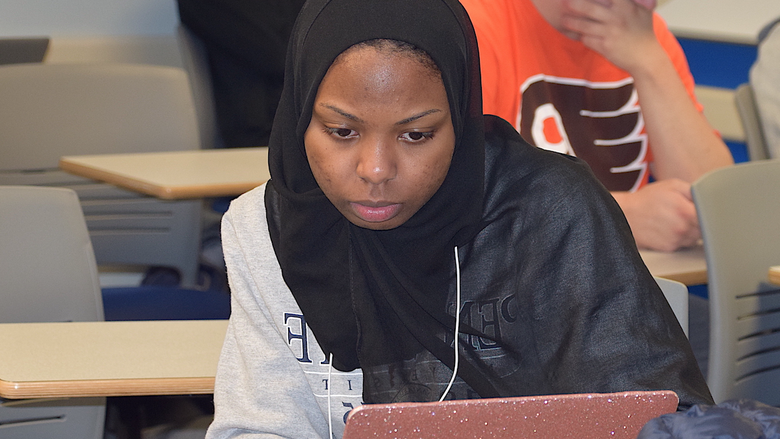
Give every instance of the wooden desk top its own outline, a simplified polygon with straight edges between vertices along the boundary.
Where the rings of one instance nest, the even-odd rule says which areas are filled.
[[[255,148],[232,148],[167,152],[66,156],[61,158],[59,164],[60,168],[70,173],[84,177],[102,181],[131,190],[163,199],[179,199],[238,195],[264,183],[270,178],[267,155],[268,147]]]
[[[703,246],[698,246],[684,249],[669,253],[646,250],[641,250],[640,253],[644,261],[651,273],[655,276],[677,281],[689,285],[707,284],[707,269]]]
[[[780,285],[780,265],[776,266],[770,267],[769,272],[769,278],[770,282],[775,284]]]
[[[187,320],[179,321],[73,322],[51,323],[0,323],[0,397],[6,398],[71,397],[143,395],[212,394],[218,360],[227,327],[227,320]]]

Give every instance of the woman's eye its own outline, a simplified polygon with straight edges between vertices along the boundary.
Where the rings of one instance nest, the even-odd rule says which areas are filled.
[[[327,128],[328,133],[339,138],[346,139],[356,137],[357,133],[353,130],[346,128]]]
[[[403,140],[414,143],[422,142],[429,139],[433,137],[434,132],[407,132],[401,136]]]

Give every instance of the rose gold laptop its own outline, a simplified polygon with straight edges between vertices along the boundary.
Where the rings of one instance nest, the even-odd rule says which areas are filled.
[[[419,403],[373,404],[360,406],[350,412],[344,432],[343,439],[390,438],[440,438],[444,439],[475,438],[521,438],[634,439],[647,421],[660,415],[677,411],[678,396],[673,391],[632,391],[606,394],[578,394],[465,400]]]

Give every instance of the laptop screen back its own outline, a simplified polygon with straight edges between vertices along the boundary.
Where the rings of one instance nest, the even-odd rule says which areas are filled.
[[[663,414],[677,411],[678,396],[672,391],[633,391],[607,394],[577,394],[466,400],[420,403],[367,404],[350,411],[343,439],[388,438],[444,438],[448,439],[469,438],[542,438],[615,439],[626,438],[635,439],[639,431],[647,421]]]

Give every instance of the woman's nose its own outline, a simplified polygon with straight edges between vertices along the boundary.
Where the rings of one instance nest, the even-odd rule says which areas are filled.
[[[356,171],[358,176],[363,180],[369,183],[377,185],[382,184],[397,177],[397,158],[394,150],[388,141],[380,140],[375,140],[362,146]]]

